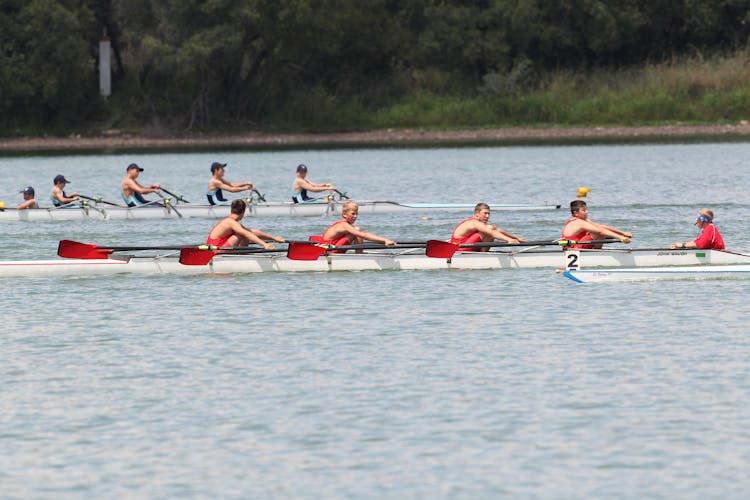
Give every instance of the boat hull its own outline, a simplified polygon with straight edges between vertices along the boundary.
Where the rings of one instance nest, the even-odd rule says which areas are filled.
[[[711,265],[684,267],[623,268],[617,269],[590,269],[567,271],[562,274],[575,282],[582,283],[627,282],[642,281],[689,280],[724,279],[750,279],[750,264],[743,264],[739,265]]]
[[[313,261],[290,260],[283,252],[244,255],[218,254],[208,265],[188,266],[180,264],[176,252],[157,256],[122,255],[108,259],[93,260],[77,259],[64,259],[29,261],[0,261],[0,277],[94,276],[130,273],[139,274],[176,274],[180,275],[279,272],[312,272],[406,270],[447,270],[541,268],[565,269],[572,271],[595,267],[697,266],[711,264],[750,264],[750,254],[712,250],[661,250],[655,249],[605,250],[583,250],[573,251],[529,249],[525,251],[459,252],[450,259],[438,259],[425,256],[421,249],[400,252],[382,251],[359,254],[332,254]],[[570,268],[571,261],[577,265]]]
[[[82,207],[58,208],[42,208],[23,210],[8,209],[0,213],[0,221],[112,220],[164,219],[185,217],[192,218],[221,218],[229,215],[229,205],[205,205],[189,204],[169,205],[165,207],[153,206],[132,207],[132,208],[90,203]],[[252,203],[248,205],[247,215],[253,217],[280,217],[284,216],[301,217],[340,216],[343,202],[338,200],[330,203],[304,203],[298,204],[287,202]],[[473,210],[474,204],[464,204],[399,203],[391,201],[358,201],[360,215],[411,212],[415,213],[439,211],[447,211],[452,212]],[[561,205],[547,204],[490,204],[494,211],[530,211],[559,209]]]

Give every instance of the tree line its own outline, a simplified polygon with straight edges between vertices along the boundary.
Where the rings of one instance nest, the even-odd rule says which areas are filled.
[[[279,123],[295,123],[304,128],[305,115],[322,101],[372,110],[391,105],[416,94],[468,97],[480,94],[508,96],[539,84],[542,75],[551,71],[617,70],[689,55],[694,57],[745,49],[750,33],[750,0],[98,0],[0,0],[0,132],[7,134],[17,130],[68,130],[105,125],[120,126],[155,125],[173,129],[267,128]],[[105,30],[112,43],[113,92],[109,100],[98,96],[98,42]]]

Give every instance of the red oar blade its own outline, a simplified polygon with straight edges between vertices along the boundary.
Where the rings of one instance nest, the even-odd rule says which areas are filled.
[[[317,260],[326,251],[325,247],[314,244],[311,244],[303,242],[290,242],[287,251],[287,257],[292,260]]]
[[[197,266],[202,265],[207,265],[216,254],[218,252],[211,250],[205,250],[197,248],[182,248],[180,252],[180,256],[179,260],[180,264]]]
[[[459,245],[453,243],[437,240],[429,240],[426,249],[426,253],[427,257],[448,259],[452,258],[455,252],[459,250]]]
[[[92,244],[82,243],[70,240],[60,240],[58,247],[58,256],[66,258],[79,259],[107,259],[112,252],[112,249],[100,248]]]

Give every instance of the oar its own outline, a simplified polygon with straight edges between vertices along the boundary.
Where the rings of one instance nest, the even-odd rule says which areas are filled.
[[[217,253],[242,254],[277,252],[284,252],[284,249],[274,249],[268,250],[256,247],[212,247],[208,248],[200,247],[196,249],[190,248],[183,248],[180,255],[180,263],[186,265],[207,265]],[[320,254],[318,253],[313,257],[311,252],[315,251],[319,244],[314,242],[306,241],[288,241],[287,256],[293,247],[296,248],[294,255],[300,255],[301,257],[295,260],[314,260],[318,258]]]
[[[122,207],[124,206],[119,204],[104,200],[100,197],[92,197],[84,195],[79,194],[78,196],[83,199],[92,201],[96,203],[99,203],[113,206]]]
[[[266,199],[264,195],[257,190],[258,189],[253,188],[252,191],[253,192],[258,196],[258,200],[265,203],[266,201]]]
[[[316,260],[322,255],[328,252],[335,251],[358,250],[391,249],[422,248],[426,246],[427,242],[404,242],[393,245],[387,245],[376,243],[370,243],[355,245],[348,245],[336,246],[328,244],[306,241],[291,241],[287,251],[287,257],[292,260]]]
[[[164,197],[158,190],[157,192],[158,196],[163,200],[164,206],[169,212],[170,208],[172,210],[181,218],[183,217],[181,213],[176,207],[176,206],[171,204],[170,198]],[[171,195],[172,194],[165,190],[164,191]]]
[[[338,195],[339,193],[340,198],[349,199],[350,199],[346,192],[343,192],[337,189],[334,189],[334,190]]]
[[[485,242],[470,244],[457,244],[439,240],[430,240],[427,244],[426,254],[428,257],[450,259],[459,250],[465,248],[506,247],[543,246],[556,246],[569,247],[579,243],[586,244],[594,244],[617,243],[621,241],[613,238],[612,239],[581,241],[581,242],[567,239],[549,240],[529,241],[517,244],[502,242]]]
[[[81,208],[84,209],[92,209],[100,213],[105,218],[106,218],[106,214],[104,210],[103,209],[96,206],[96,204],[90,205],[88,200],[84,199],[83,201],[80,201]]]
[[[201,246],[197,247],[186,247],[181,249],[180,254],[179,263],[185,265],[193,265],[195,266],[208,264],[218,253],[227,254],[241,254],[278,253],[286,251],[283,249],[268,249],[256,247],[210,247]]]
[[[104,246],[67,240],[61,240],[58,245],[58,256],[65,258],[80,259],[107,259],[111,253],[115,252],[126,251],[160,250],[182,250],[187,245],[173,246]],[[194,248],[212,248],[207,245],[195,245]]]
[[[189,201],[185,199],[182,195],[178,195],[170,191],[163,187],[160,187],[160,190],[163,191],[174,198],[177,201],[181,201],[185,203],[190,203]]]

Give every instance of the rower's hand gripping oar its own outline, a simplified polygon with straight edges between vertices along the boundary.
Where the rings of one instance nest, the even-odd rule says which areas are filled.
[[[486,242],[470,244],[459,244],[438,240],[429,240],[427,244],[426,253],[427,257],[449,259],[458,251],[462,249],[475,248],[498,247],[551,246],[570,247],[579,244],[594,244],[617,243],[622,241],[613,238],[611,239],[582,241],[580,242],[573,240],[565,239],[551,240],[529,241],[516,244],[504,242]]]

